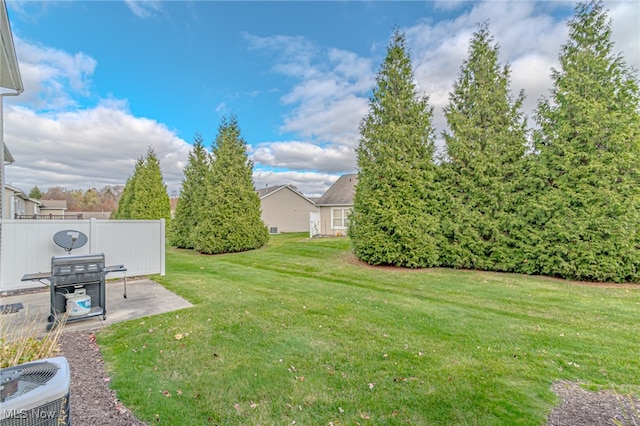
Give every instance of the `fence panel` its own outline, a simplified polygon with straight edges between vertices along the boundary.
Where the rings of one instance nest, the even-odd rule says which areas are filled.
[[[0,291],[6,291],[40,286],[42,284],[31,282],[20,282],[24,273],[47,272],[51,270],[51,256],[66,255],[65,250],[54,243],[53,236],[56,232],[63,230],[73,230],[82,232],[87,235],[88,241],[85,246],[72,250],[72,254],[104,253],[107,265],[124,264],[127,269],[126,276],[136,276],[165,273],[165,220],[147,221],[119,221],[90,219],[92,220],[3,220],[2,225]],[[117,277],[117,274],[110,274],[109,277]]]

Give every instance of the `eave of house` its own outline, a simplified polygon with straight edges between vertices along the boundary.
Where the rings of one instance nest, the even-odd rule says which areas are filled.
[[[4,164],[13,164],[15,161],[15,159],[11,153],[7,145],[6,144],[2,144],[4,145]]]
[[[1,41],[0,45],[1,49],[0,56],[0,87],[13,90],[19,93],[23,92],[24,90],[15,50],[13,38],[7,11],[6,0],[1,0],[0,13],[0,33]]]
[[[8,189],[14,193],[14,195],[19,197],[27,201],[30,201],[40,206],[43,204],[40,200],[33,199],[28,196],[25,192],[18,188],[10,185],[5,184],[5,188]]]
[[[315,205],[315,203],[299,192],[291,187],[290,185],[282,185],[260,196],[260,199],[264,199],[286,188],[287,189],[292,192],[296,195],[302,198],[308,202],[313,205]],[[271,188],[266,188],[269,189]]]

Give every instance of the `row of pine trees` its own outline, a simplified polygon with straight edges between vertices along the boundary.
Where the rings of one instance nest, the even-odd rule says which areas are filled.
[[[524,93],[511,97],[509,66],[499,64],[499,47],[484,22],[472,36],[469,50],[444,110],[449,129],[444,132],[445,153],[436,156],[433,111],[427,96],[418,96],[404,33],[394,31],[369,101],[369,111],[360,124],[360,140],[357,148],[358,182],[348,231],[356,257],[370,264],[417,268],[437,266],[548,275],[578,280],[640,282],[640,94],[637,79],[622,57],[613,53],[610,21],[599,0],[578,4],[569,25],[569,40],[560,48],[560,69],[551,71],[553,85],[550,96],[541,100],[535,113],[535,128],[529,131],[522,109]],[[248,158],[236,116],[222,119],[211,153],[205,149],[201,135],[197,135],[184,174],[182,189],[168,233],[170,245],[209,254],[243,251],[261,247],[268,241],[268,230],[260,218],[260,202],[252,181],[253,164]],[[150,147],[145,159],[139,159],[133,175],[127,182],[114,219],[169,219],[171,209],[156,155]]]
[[[252,177],[253,165],[247,156],[246,143],[241,135],[236,115],[222,119],[211,153],[205,149],[202,135],[196,135],[184,172],[180,196],[172,219],[170,203],[157,156],[153,148],[149,147],[145,157],[137,160],[132,176],[128,178],[117,209],[112,214],[112,219],[126,219],[149,220],[166,219],[168,240],[173,247],[195,249],[204,254],[213,254],[245,251],[263,246],[268,240],[268,231],[261,219],[260,200],[254,188]]]
[[[541,100],[535,113],[535,129],[529,131],[521,109],[524,93],[512,99],[509,88],[510,68],[499,64],[499,50],[485,22],[471,38],[468,57],[464,62],[444,110],[449,129],[444,133],[445,154],[436,159],[432,109],[428,98],[417,94],[404,34],[395,31],[376,79],[367,116],[362,120],[357,151],[358,182],[348,231],[356,257],[371,264],[410,267],[438,266],[549,275],[578,280],[640,282],[640,95],[636,78],[621,56],[613,53],[610,21],[599,0],[578,4],[569,23],[569,40],[560,48],[560,69],[552,71],[553,88],[549,97]]]

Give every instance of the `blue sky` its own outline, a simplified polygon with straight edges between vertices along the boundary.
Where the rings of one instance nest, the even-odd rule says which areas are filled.
[[[9,15],[25,90],[21,97],[5,99],[5,140],[17,162],[6,168],[6,182],[28,192],[35,184],[42,189],[57,185],[71,189],[123,184],[133,170],[134,162],[152,145],[157,152],[170,195],[178,193],[187,156],[196,131],[202,134],[208,148],[214,139],[222,116],[236,114],[253,163],[256,188],[280,184],[294,184],[308,196],[318,196],[341,174],[355,172],[358,125],[368,110],[368,98],[394,26],[406,33],[418,90],[429,96],[438,133],[447,128],[441,112],[467,52],[468,42],[478,23],[486,21],[501,50],[501,61],[512,66],[511,90],[526,90],[525,113],[530,113],[540,97],[549,93],[551,67],[557,66],[560,47],[567,39],[566,19],[571,16],[576,2],[491,1],[365,2],[339,1],[306,2],[140,1],[80,1],[44,2],[8,0]],[[623,53],[627,63],[640,69],[640,4],[635,1],[605,2],[613,22],[614,51]]]

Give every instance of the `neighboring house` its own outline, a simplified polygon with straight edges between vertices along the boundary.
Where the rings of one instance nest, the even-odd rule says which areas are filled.
[[[84,211],[82,212],[73,212],[73,216],[79,219],[91,219],[93,218],[101,220],[109,220],[111,217],[111,211],[103,211],[99,212],[91,211]],[[69,216],[67,213],[65,217]]]
[[[280,185],[257,190],[261,203],[261,215],[262,219],[272,234],[286,232],[308,232],[310,228],[310,214],[315,213],[317,209],[313,202],[296,189],[290,185]]]
[[[40,208],[40,216],[56,216],[58,217],[66,215],[67,205],[67,200],[41,200],[42,204]]]
[[[357,174],[348,174],[340,177],[315,203],[320,214],[320,234],[325,235],[342,236],[346,235],[348,224],[348,217],[352,210],[357,180]]]
[[[2,209],[3,215],[2,219],[13,219],[19,216],[26,216],[24,215],[33,216],[39,214],[41,203],[39,200],[31,199],[28,195],[18,188],[5,184],[4,189],[4,198],[3,196],[4,205]]]

